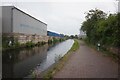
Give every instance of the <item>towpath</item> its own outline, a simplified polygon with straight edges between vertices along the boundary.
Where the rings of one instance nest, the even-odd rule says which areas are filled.
[[[118,76],[118,64],[113,61],[113,60],[108,57],[104,56],[100,52],[96,51],[95,50],[91,48],[86,45],[85,44],[84,42],[80,41],[80,46],[79,50],[78,50],[74,53],[72,55],[69,60],[68,60],[63,68],[58,72],[54,75],[54,78],[117,78]]]

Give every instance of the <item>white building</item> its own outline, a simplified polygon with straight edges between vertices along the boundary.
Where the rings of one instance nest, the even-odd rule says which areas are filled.
[[[32,41],[30,40],[37,42],[41,40],[44,41],[44,40],[42,39],[46,39],[45,42],[47,39],[46,40],[47,34],[47,24],[35,18],[28,14],[13,6],[2,6],[2,33],[5,34],[9,35],[9,36],[11,35],[18,38],[19,41],[25,43],[23,42]],[[36,40],[38,41],[35,41]]]

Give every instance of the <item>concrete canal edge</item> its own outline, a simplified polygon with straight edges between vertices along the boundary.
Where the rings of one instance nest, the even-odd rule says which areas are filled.
[[[47,68],[49,69],[45,71],[41,74],[37,74],[39,75],[33,77],[37,78],[43,78],[48,80],[53,78],[53,77],[56,73],[57,72],[61,70],[66,62],[69,58],[71,55],[72,54],[79,49],[79,44],[78,40],[74,39],[74,43],[69,51],[61,58],[60,59],[59,61],[54,64],[52,64],[54,65],[49,68]]]

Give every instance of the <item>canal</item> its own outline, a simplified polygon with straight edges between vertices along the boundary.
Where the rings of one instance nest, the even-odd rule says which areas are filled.
[[[14,50],[4,51],[2,57],[2,74],[3,78],[22,78],[26,77],[32,73],[32,72],[36,70],[40,72],[42,72],[49,68],[51,66],[67,53],[68,51],[72,46],[74,42],[74,40],[70,39],[69,40],[63,41],[63,42],[52,45],[49,45],[47,44],[43,46],[39,47],[27,48]]]

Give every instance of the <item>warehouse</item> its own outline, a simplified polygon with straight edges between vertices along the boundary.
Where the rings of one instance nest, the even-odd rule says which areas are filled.
[[[53,40],[53,38],[56,39],[60,39],[65,37],[63,36],[65,35],[61,34],[55,32],[47,31],[48,40]]]
[[[3,6],[2,9],[2,31],[4,36],[6,36],[6,35],[10,37],[12,37],[10,36],[14,37],[14,39],[18,40],[18,42],[22,43],[26,43],[28,41],[32,41],[36,43],[42,41],[46,42],[48,41],[47,36],[47,24],[35,18],[28,14],[13,6]]]
[[[48,36],[59,37],[61,38],[65,36],[64,35],[53,32],[49,31],[47,31],[47,34]]]

